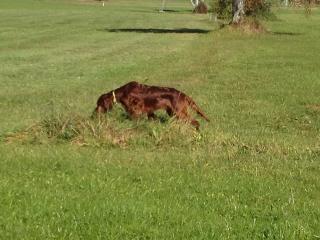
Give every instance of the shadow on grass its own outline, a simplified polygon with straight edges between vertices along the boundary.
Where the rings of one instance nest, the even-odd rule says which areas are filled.
[[[198,29],[183,28],[175,29],[164,29],[146,28],[147,29],[141,28],[121,28],[117,29],[105,29],[106,31],[111,32],[126,32],[145,33],[154,33],[161,34],[170,33],[187,34],[185,33],[192,34],[206,34],[210,32],[210,30]]]
[[[185,14],[186,13],[190,13],[188,14],[192,13],[192,10],[188,9],[179,10],[167,9],[166,9],[162,11],[162,10],[158,8],[159,9],[153,9],[149,10],[151,9],[143,10],[134,10],[131,12],[144,13],[150,13],[154,14],[155,12],[162,13],[181,13]]]
[[[165,9],[161,12],[170,13],[192,13],[192,10],[175,10],[169,9]],[[155,10],[159,12],[161,10],[157,9]]]
[[[291,36],[298,36],[303,34],[301,33],[287,32],[279,31],[272,31],[269,33],[276,35]]]

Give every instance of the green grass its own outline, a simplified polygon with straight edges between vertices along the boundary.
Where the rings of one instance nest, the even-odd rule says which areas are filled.
[[[308,19],[301,9],[274,9],[277,20],[264,23],[271,33],[247,34],[226,28],[221,30],[204,15],[190,14],[190,2],[181,0],[168,2],[168,8],[176,11],[163,14],[157,12],[161,2],[151,1],[107,1],[104,8],[96,2],[63,0],[1,0],[0,8],[0,239],[318,239],[320,235],[320,72],[319,67],[320,11],[316,8]],[[88,119],[99,95],[132,80],[141,81],[152,84],[176,87],[194,98],[211,120],[209,124],[201,120],[201,132],[197,133],[184,124],[169,120],[164,122],[130,121],[124,115],[120,107],[100,121]],[[171,33],[113,32],[109,30],[126,29],[194,29],[209,30],[209,34],[189,33]]]

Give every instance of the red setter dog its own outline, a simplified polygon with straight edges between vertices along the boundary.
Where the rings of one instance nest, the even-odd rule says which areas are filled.
[[[195,112],[208,121],[209,120],[192,99],[184,93],[173,88],[153,86],[144,85],[134,81],[126,84],[114,90],[100,96],[97,102],[97,106],[95,109],[94,113],[102,113],[111,110],[114,104],[119,102],[125,109],[131,118],[134,119],[146,114],[148,118],[156,119],[155,111],[162,109],[166,111],[169,116],[174,116],[182,120],[189,122],[198,130],[200,125],[198,121],[190,117],[188,113],[188,107],[192,108]]]

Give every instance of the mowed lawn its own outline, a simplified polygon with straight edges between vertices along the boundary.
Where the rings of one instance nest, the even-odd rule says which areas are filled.
[[[192,15],[189,1],[168,1],[169,12],[159,14],[160,1],[142,1],[108,0],[103,8],[99,2],[68,0],[0,0],[0,239],[320,239],[320,9],[313,9],[311,17],[306,18],[302,9],[273,9],[278,19],[264,23],[269,32],[261,34],[249,34],[226,28],[220,29],[205,15]],[[127,119],[120,107],[104,118],[111,123],[111,135],[103,142],[94,135],[79,142],[67,136],[45,136],[47,129],[31,128],[41,122],[51,123],[50,128],[60,119],[76,116],[84,121],[90,117],[99,95],[132,80],[177,88],[191,96],[211,119],[210,124],[200,119],[201,129],[199,133],[184,124],[176,123],[160,112],[162,121],[150,122],[144,120],[133,122]],[[89,120],[93,130],[99,122]]]

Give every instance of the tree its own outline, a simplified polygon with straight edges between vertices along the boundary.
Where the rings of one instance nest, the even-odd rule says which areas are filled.
[[[212,0],[212,11],[217,14],[217,18],[228,20],[230,24],[238,25],[244,21],[245,17],[251,17],[255,19],[261,16],[267,17],[270,13],[270,9],[271,5],[269,0]]]
[[[217,18],[228,20],[230,24],[238,25],[245,21],[246,17],[250,17],[256,22],[258,22],[258,18],[262,17],[266,17],[270,16],[271,12],[271,0],[212,0],[212,10],[217,16]],[[306,13],[309,14],[310,12],[310,2],[313,0],[301,0],[304,5],[306,9]],[[288,0],[286,0],[286,5],[288,4]]]
[[[232,23],[237,24],[239,24],[243,18],[244,14],[245,16],[244,4],[244,0],[233,0],[232,5]]]

